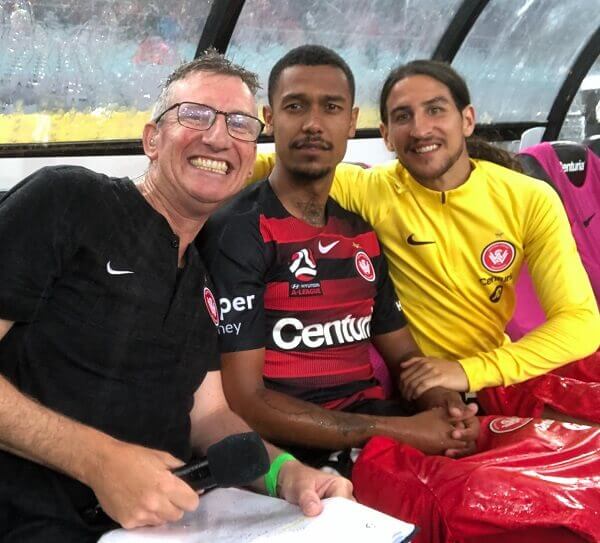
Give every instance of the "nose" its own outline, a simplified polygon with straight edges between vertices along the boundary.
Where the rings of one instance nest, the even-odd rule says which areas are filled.
[[[313,134],[322,132],[322,125],[321,112],[318,107],[313,107],[308,110],[303,123],[302,127],[303,131]]]
[[[424,112],[417,111],[413,115],[411,125],[411,136],[418,138],[425,138],[431,135],[432,131],[432,125],[431,118]]]
[[[228,148],[231,143],[231,137],[228,132],[226,124],[226,119],[223,114],[217,113],[214,123],[208,130],[202,131],[203,137],[203,142],[210,146],[215,150],[220,150]]]

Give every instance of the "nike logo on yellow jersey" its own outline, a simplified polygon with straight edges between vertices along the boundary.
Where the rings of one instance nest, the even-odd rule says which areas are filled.
[[[418,246],[420,245],[435,244],[435,241],[419,241],[414,239],[414,234],[410,234],[407,238],[407,241],[409,245]]]

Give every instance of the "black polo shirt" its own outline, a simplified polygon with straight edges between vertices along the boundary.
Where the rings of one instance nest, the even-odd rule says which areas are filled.
[[[0,343],[0,371],[20,390],[54,410],[124,440],[167,451],[184,460],[190,456],[190,412],[195,391],[208,371],[219,368],[216,325],[209,309],[212,293],[208,275],[194,245],[187,248],[185,269],[178,270],[178,241],[165,219],[151,207],[129,179],[110,178],[79,167],[62,166],[42,169],[30,176],[5,195],[0,204],[0,317],[16,323]],[[5,453],[0,453],[0,501],[11,484],[22,487],[49,476],[45,469]],[[4,477],[8,466],[29,477],[22,481]]]

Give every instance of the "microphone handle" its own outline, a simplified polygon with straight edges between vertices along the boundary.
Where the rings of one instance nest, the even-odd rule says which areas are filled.
[[[172,471],[172,473],[184,481],[195,491],[206,490],[216,487],[217,484],[212,474],[206,458],[202,459],[185,465]]]
[[[184,481],[196,491],[212,489],[217,486],[208,464],[208,459],[203,459],[189,463],[172,471],[172,473]],[[99,504],[94,505],[96,506],[86,509],[81,513],[84,520],[89,524],[93,524],[109,522],[114,522],[104,512]]]

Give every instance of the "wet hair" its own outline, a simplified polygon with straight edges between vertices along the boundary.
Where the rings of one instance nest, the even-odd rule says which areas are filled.
[[[173,71],[162,86],[160,94],[154,106],[152,113],[153,120],[169,107],[170,93],[173,84],[178,81],[184,79],[191,74],[199,72],[205,72],[228,76],[239,77],[246,85],[253,95],[261,88],[256,74],[232,62],[214,48],[210,48],[197,58],[189,62],[182,64]]]
[[[497,146],[478,136],[471,136],[466,139],[467,150],[469,157],[488,161],[524,174],[522,166],[513,154]]]
[[[450,92],[457,108],[461,111],[471,103],[470,95],[465,80],[448,64],[443,62],[431,60],[416,60],[400,66],[392,70],[386,79],[382,88],[380,96],[380,116],[383,123],[387,123],[387,100],[392,89],[396,83],[408,77],[419,75],[431,77],[446,86]]]
[[[455,71],[448,63],[432,60],[415,60],[400,66],[392,70],[385,81],[380,94],[380,116],[383,124],[388,123],[387,100],[395,84],[408,77],[420,75],[427,76],[439,82],[447,87],[458,110],[462,112],[464,108],[471,104],[471,97],[466,83],[462,76]],[[517,171],[522,171],[520,163],[508,152],[496,146],[477,136],[471,136],[466,139],[467,150],[470,157],[474,159],[483,159]]]
[[[308,44],[292,49],[276,62],[270,73],[268,83],[268,96],[269,104],[272,105],[273,100],[273,96],[282,73],[286,68],[299,65],[302,66],[330,66],[338,68],[345,74],[348,84],[350,92],[352,105],[354,104],[355,96],[355,80],[352,71],[346,62],[334,51],[323,46]]]

